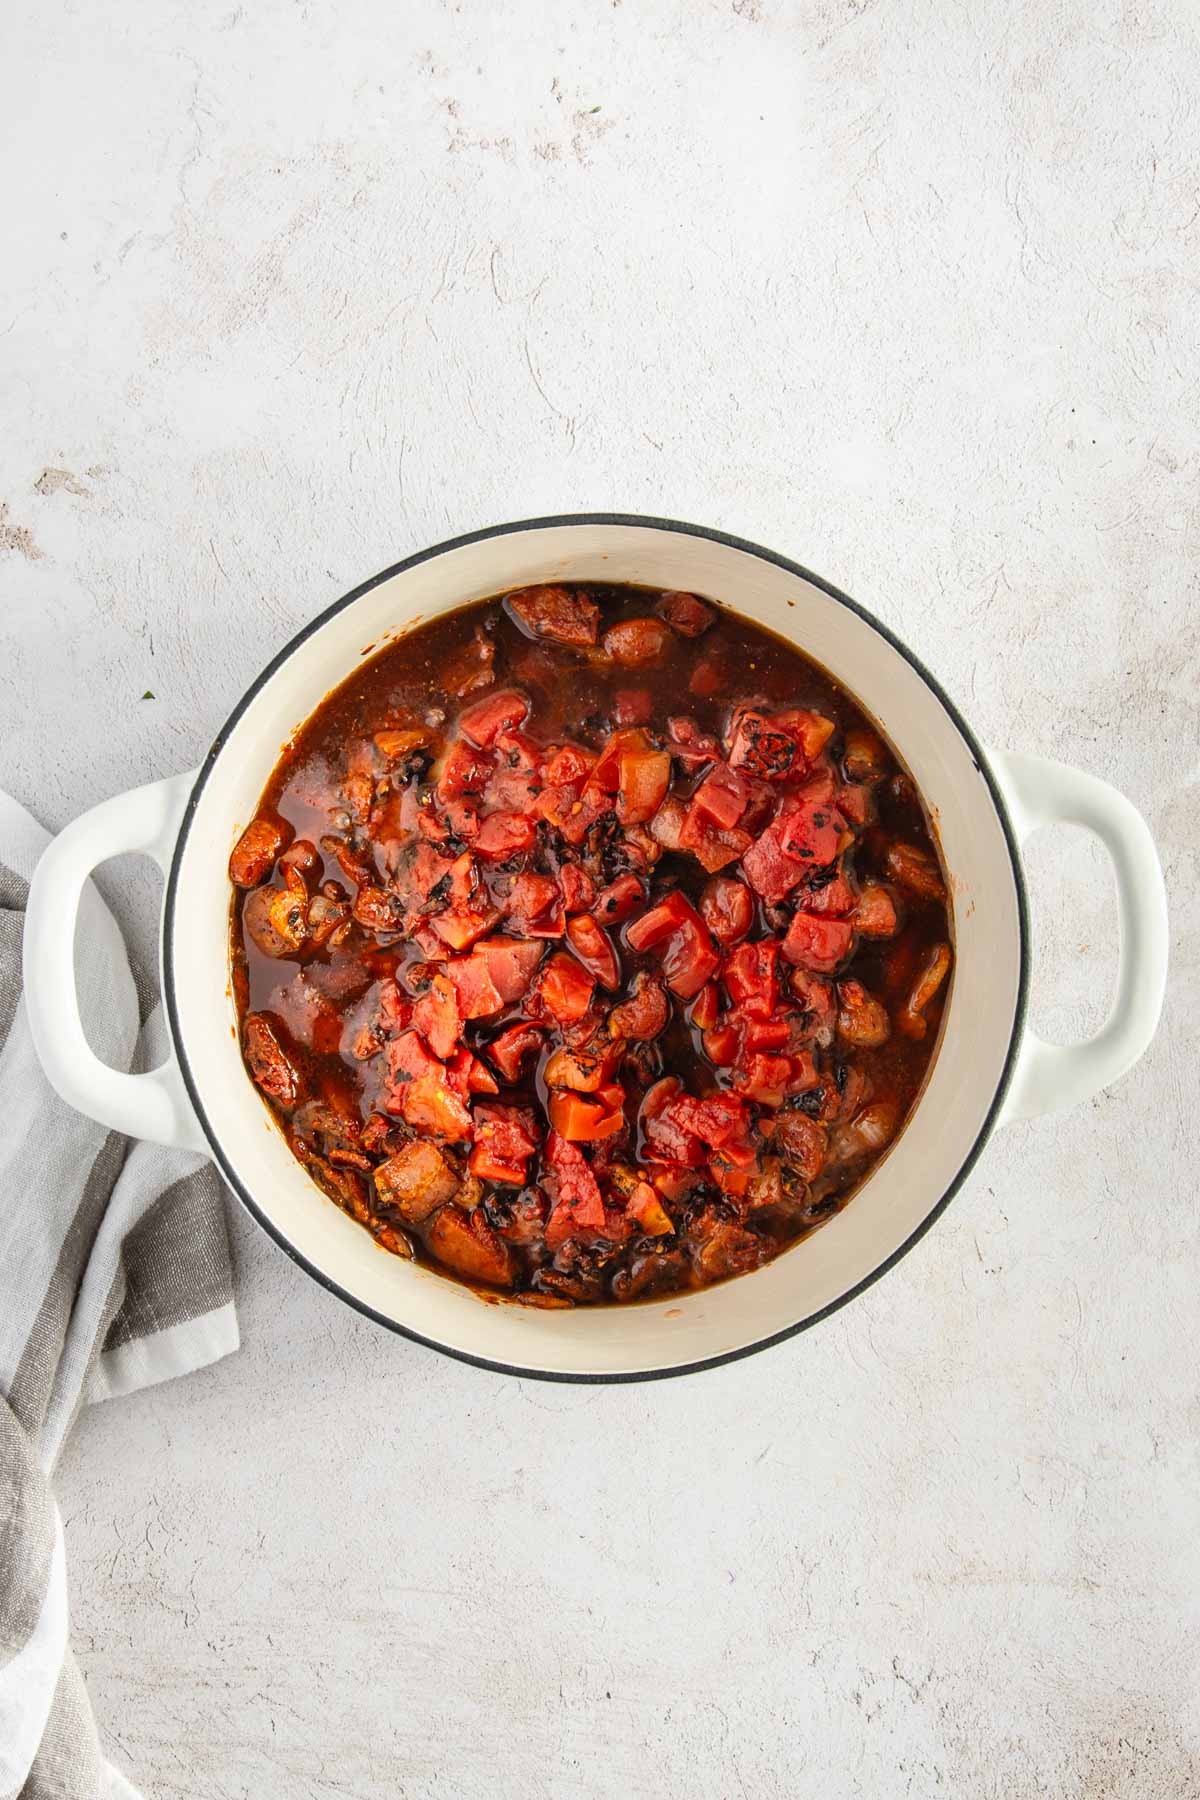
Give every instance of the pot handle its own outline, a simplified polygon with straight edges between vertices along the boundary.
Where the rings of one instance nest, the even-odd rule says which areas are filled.
[[[1069,823],[1085,826],[1101,840],[1112,861],[1117,885],[1120,950],[1116,995],[1108,1018],[1097,1034],[1080,1045],[1049,1045],[1027,1029],[1001,1114],[1001,1123],[1072,1107],[1116,1081],[1141,1058],[1155,1034],[1164,998],[1168,957],[1168,921],[1165,886],[1153,838],[1143,817],[1123,794],[1099,778],[1069,766],[1031,754],[988,751],[988,755],[1020,843],[1042,824]]]
[[[149,854],[166,877],[196,771],[192,771],[115,796],[77,818],[50,842],[35,869],[30,886],[23,945],[25,1002],[35,1048],[50,1083],[69,1105],[106,1126],[130,1136],[211,1155],[186,1093],[172,1044],[163,1063],[152,1071],[132,1075],[102,1063],[89,1046],[81,1020],[75,977],[76,924],[83,890],[94,868],[109,858],[130,851]]]

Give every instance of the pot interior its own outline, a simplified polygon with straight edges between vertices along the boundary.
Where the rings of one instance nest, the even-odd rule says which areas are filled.
[[[174,903],[163,948],[165,981],[174,1001],[180,1056],[203,1122],[227,1177],[263,1223],[317,1274],[383,1320],[457,1353],[530,1373],[609,1378],[668,1371],[736,1354],[810,1321],[868,1280],[920,1231],[955,1183],[985,1133],[1015,1035],[1021,982],[1021,923],[1016,878],[1000,815],[970,745],[925,676],[870,621],[805,577],[747,546],[656,523],[578,519],[519,527],[449,546],[403,567],[334,609],[287,650],[241,705],[206,764],[175,860]],[[385,640],[456,606],[526,584],[561,579],[640,584],[707,594],[790,639],[844,684],[876,718],[912,772],[938,828],[951,881],[957,962],[939,1051],[911,1122],[842,1212],[760,1271],[693,1294],[628,1306],[544,1312],[483,1297],[428,1269],[387,1255],[307,1179],[242,1068],[229,978],[227,861],[284,744],[327,692]]]

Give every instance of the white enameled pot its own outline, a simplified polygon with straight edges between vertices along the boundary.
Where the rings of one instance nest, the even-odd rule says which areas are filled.
[[[119,1131],[209,1153],[257,1221],[315,1278],[380,1323],[462,1358],[515,1373],[562,1379],[618,1380],[670,1375],[730,1360],[801,1330],[861,1291],[914,1244],[952,1197],[1000,1123],[1073,1104],[1118,1078],[1149,1045],[1166,985],[1166,899],[1154,843],[1142,818],[1122,795],[1097,778],[1030,755],[985,753],[949,699],[908,650],[855,603],[787,559],[715,531],[646,517],[578,515],[517,523],[471,534],[411,557],[340,600],[298,635],[250,686],[199,769],[110,799],[70,825],[48,849],[31,885],[26,940],[26,994],[34,1038],[49,1078],[68,1103]],[[385,1254],[306,1177],[243,1069],[229,978],[227,861],[287,738],[371,648],[459,605],[524,585],[562,579],[631,583],[707,593],[795,642],[866,705],[910,768],[935,820],[952,882],[956,964],[940,1049],[913,1118],[847,1207],[812,1236],[758,1272],[700,1292],[639,1305],[549,1312],[484,1298],[426,1268]],[[1108,848],[1116,871],[1121,937],[1119,980],[1110,1019],[1090,1042],[1065,1049],[1040,1042],[1024,1025],[1031,948],[1018,843],[1036,826],[1058,820],[1089,826]],[[154,1072],[132,1076],[103,1066],[89,1049],[79,1017],[71,955],[80,892],[92,868],[126,850],[149,853],[166,873],[161,978],[174,1046],[170,1059]]]

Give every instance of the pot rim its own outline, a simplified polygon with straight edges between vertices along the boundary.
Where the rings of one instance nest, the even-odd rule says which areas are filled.
[[[892,630],[847,594],[797,562],[737,535],[682,521],[632,513],[598,512],[549,515],[475,529],[414,553],[350,590],[311,619],[270,659],[238,701],[214,739],[200,767],[183,813],[165,886],[161,965],[164,1004],[184,1086],[217,1165],[240,1202],[275,1243],[320,1286],[389,1331],[474,1367],[527,1379],[587,1385],[612,1385],[680,1377],[729,1364],[775,1346],[820,1323],[866,1291],[915,1247],[956,1195],[972,1171],[994,1129],[1015,1068],[1026,1021],[1031,960],[1028,897],[1015,833],[1000,789],[979,740],[937,678]],[[1017,901],[1019,966],[1013,1023],[1000,1078],[976,1138],[952,1180],[904,1243],[843,1294],[803,1320],[747,1345],[681,1365],[620,1372],[569,1372],[523,1367],[454,1349],[387,1316],[357,1297],[303,1255],[265,1214],[235,1172],[211,1126],[193,1074],[181,1028],[174,981],[174,937],[182,856],[201,796],[231,732],[263,688],[300,645],[346,607],[391,578],[463,546],[531,531],[566,526],[604,526],[652,529],[711,541],[765,561],[812,585],[862,619],[899,653],[930,689],[965,742],[990,794],[1007,846]]]

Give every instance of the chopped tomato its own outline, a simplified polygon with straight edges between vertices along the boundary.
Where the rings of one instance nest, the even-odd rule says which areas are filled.
[[[837,791],[837,809],[854,826],[861,828],[868,824],[873,814],[873,805],[870,789],[856,784],[846,784]]]
[[[586,1099],[569,1089],[555,1089],[549,1095],[548,1110],[551,1125],[563,1138],[573,1142],[582,1141],[593,1141],[611,1136],[623,1128],[625,1121],[621,1110],[614,1110],[602,1101]]]
[[[561,892],[557,883],[549,876],[524,870],[514,879],[506,905],[506,914],[516,929],[526,936],[561,936],[564,926]]]
[[[757,840],[742,856],[742,866],[748,880],[756,892],[769,903],[777,903],[785,898],[799,882],[811,865],[788,853],[783,846],[784,821],[777,818],[760,835]]]
[[[805,912],[830,917],[844,917],[856,911],[857,896],[840,869],[833,879],[818,886],[807,886],[801,895]]]
[[[747,1193],[755,1177],[755,1168],[735,1165],[723,1158],[716,1158],[709,1162],[709,1171],[714,1181],[726,1195],[730,1196],[736,1201],[742,1199]]]
[[[820,759],[794,790],[794,797],[807,803],[833,805],[840,788],[834,771],[826,759]]]
[[[604,1229],[605,1211],[599,1186],[590,1166],[576,1146],[552,1129],[546,1141],[544,1160],[547,1182],[557,1203],[546,1227],[546,1246],[554,1251],[578,1230],[593,1233]]]
[[[794,917],[782,946],[782,953],[788,961],[819,972],[832,972],[846,958],[854,937],[853,925],[846,921],[822,918],[799,912]]]
[[[519,813],[498,811],[491,814],[483,820],[473,844],[475,854],[489,861],[506,861],[511,857],[528,851],[536,839],[536,825],[532,818]]]
[[[468,1091],[472,1094],[480,1094],[493,1095],[499,1092],[499,1087],[494,1077],[481,1060],[472,1054],[468,1074],[467,1083]]]
[[[385,1057],[390,1081],[395,1086],[427,1075],[443,1073],[441,1062],[431,1054],[415,1030],[407,1029],[387,1044]]]
[[[485,749],[491,748],[499,734],[520,725],[529,712],[529,698],[513,690],[502,690],[493,692],[464,711],[458,719],[458,731],[475,746]]]
[[[799,756],[799,746],[794,736],[762,712],[747,708],[736,713],[731,729],[728,746],[728,759],[731,767],[764,780],[783,780],[791,774]]]
[[[731,1067],[735,1061],[740,1049],[741,1034],[736,1024],[726,1023],[704,1031],[703,1042],[705,1055],[718,1067]]]
[[[719,762],[709,771],[693,795],[692,806],[704,814],[718,826],[726,829],[736,825],[745,810],[750,798],[749,784],[739,771]]]
[[[675,890],[656,906],[633,921],[626,929],[626,940],[630,948],[638,952],[652,948],[665,941],[685,923],[701,924],[700,918],[692,904],[680,891]]]
[[[692,1006],[689,1017],[692,1025],[703,1031],[707,1031],[716,1025],[719,1012],[719,991],[715,982],[709,982],[701,989]]]
[[[562,952],[555,952],[543,967],[535,987],[542,1007],[561,1025],[569,1024],[583,1017],[590,1004],[595,985],[595,978],[582,968],[576,960]]]
[[[499,990],[492,975],[489,959],[478,948],[468,956],[449,959],[445,966],[445,976],[456,992],[457,1008],[463,1020],[486,1017],[498,1011],[504,1003],[505,997]],[[419,1011],[422,1003],[419,999],[414,1010],[414,1023],[420,1027]],[[454,1046],[452,1042],[450,1049],[437,1052],[444,1057],[450,1056]],[[443,978],[434,977],[434,988]]]
[[[732,1003],[742,1013],[761,1019],[769,1018],[778,1004],[778,945],[774,938],[753,943],[743,943],[726,955],[722,971],[722,978]]]
[[[641,1120],[648,1154],[683,1167],[699,1168],[706,1161],[706,1152],[700,1139],[686,1128],[675,1116],[673,1102],[647,1118],[644,1105]]]
[[[502,733],[496,740],[497,767],[491,775],[483,792],[481,803],[487,812],[502,811],[525,813],[536,812],[538,799],[544,788],[539,766],[540,747],[520,733]]]
[[[695,916],[682,924],[668,941],[662,960],[663,975],[670,990],[683,999],[691,999],[719,968],[720,958],[702,921]]]
[[[544,754],[543,747],[525,731],[513,729],[500,732],[496,738],[494,748],[498,762],[513,770],[527,773],[540,768]]]
[[[442,1077],[448,1087],[464,1101],[471,1091],[471,1081],[475,1060],[471,1051],[465,1044],[460,1044],[442,1067]]]
[[[479,828],[478,805],[474,799],[452,798],[440,802],[440,818],[438,822],[447,831],[466,841],[474,840]],[[433,823],[429,811],[422,811],[419,821],[420,827],[425,828]]]
[[[513,1185],[523,1185],[527,1178],[527,1162],[538,1146],[538,1139],[531,1115],[525,1108],[489,1103],[477,1103],[473,1110],[475,1140],[469,1163],[470,1171],[479,1177]]]
[[[500,1150],[491,1144],[481,1144],[477,1142],[472,1149],[468,1161],[470,1172],[480,1179],[515,1186],[523,1186],[526,1180],[527,1165],[520,1161],[505,1161]]]
[[[674,1201],[684,1198],[695,1186],[698,1178],[695,1169],[685,1165],[668,1162],[656,1162],[649,1165],[652,1170],[652,1183],[656,1190],[668,1200]]]
[[[576,915],[567,921],[566,934],[571,947],[584,965],[600,984],[611,991],[620,985],[620,964],[613,945],[592,916],[586,913]]]
[[[844,827],[839,815],[826,805],[797,802],[781,811],[779,817],[781,847],[788,854],[812,866],[829,864],[837,855]]]
[[[506,1083],[515,1084],[520,1080],[522,1065],[528,1055],[540,1049],[546,1035],[542,1028],[525,1022],[520,1022],[503,1031],[486,1046],[486,1053]]]
[[[397,1112],[414,1128],[451,1142],[469,1141],[473,1133],[471,1117],[461,1098],[446,1082],[444,1072],[439,1069],[439,1073],[422,1075],[388,1092],[385,1102],[388,1111]]]
[[[667,1111],[681,1127],[713,1148],[722,1148],[733,1141],[744,1137],[749,1121],[744,1102],[730,1095],[719,1095],[701,1101],[686,1095],[673,1101]]]
[[[483,939],[477,946],[474,955],[484,960],[491,980],[503,1003],[508,1004],[521,1000],[529,988],[542,956],[542,944],[498,935]]]
[[[569,913],[584,911],[590,908],[595,898],[595,885],[589,873],[578,864],[567,863],[559,870],[557,879],[565,911]]]
[[[602,926],[611,926],[621,923],[633,913],[643,900],[645,891],[642,881],[634,875],[626,874],[618,877],[596,896],[593,914]]]
[[[453,1054],[457,1045],[462,1023],[456,986],[443,974],[439,973],[432,978],[429,988],[415,1003],[412,1010],[412,1024],[425,1038],[433,1054],[444,1061]]]
[[[548,786],[566,786],[580,784],[587,778],[596,760],[592,752],[573,744],[567,744],[560,747],[545,764],[543,773]]]
[[[449,900],[451,883],[458,859],[443,856],[429,842],[419,842],[415,848],[411,861],[403,872],[404,892],[413,894],[423,902],[428,902],[435,898]]]
[[[611,733],[591,770],[590,781],[605,792],[615,793],[620,783],[620,765],[622,756],[629,754],[644,754],[652,750],[653,746],[647,732],[638,728],[625,728]]]
[[[466,950],[490,931],[499,918],[499,912],[494,908],[489,908],[485,911],[467,907],[455,907],[430,919],[430,929],[453,950]]]
[[[790,1055],[791,1073],[787,1083],[787,1093],[796,1094],[809,1091],[821,1084],[821,1077],[811,1053],[806,1050]]]
[[[451,745],[443,761],[436,785],[438,799],[444,801],[481,795],[494,766],[492,756],[460,740]]]
[[[652,818],[666,795],[671,775],[671,757],[666,751],[623,751],[619,757],[616,808],[618,818],[625,824],[643,823]]]
[[[735,1081],[740,1093],[759,1104],[774,1107],[782,1104],[792,1072],[790,1058],[758,1053],[749,1054],[735,1071]]]
[[[700,910],[706,926],[721,945],[728,946],[744,937],[753,923],[754,909],[753,897],[746,885],[732,877],[717,875],[706,884],[700,899]]]
[[[573,1048],[563,1046],[553,1052],[543,1071],[543,1079],[548,1087],[566,1087],[578,1092],[593,1093],[604,1087],[620,1059],[624,1046],[619,1042],[603,1042],[597,1050],[585,1046]]]
[[[716,873],[741,857],[753,846],[754,840],[752,834],[738,827],[726,828],[715,826],[694,800],[684,820],[679,836],[679,848],[689,850],[709,874]]]
[[[612,796],[590,780],[578,798],[565,805],[561,805],[558,815],[551,818],[571,846],[581,845],[594,824],[613,810]],[[539,806],[546,800],[547,794],[542,795]]]
[[[820,753],[835,731],[835,723],[825,716],[802,709],[789,709],[775,715],[775,722],[794,736],[806,760],[811,763]]]
[[[748,1051],[776,1051],[791,1047],[791,1021],[782,1017],[747,1018],[742,1025],[742,1045]]]

